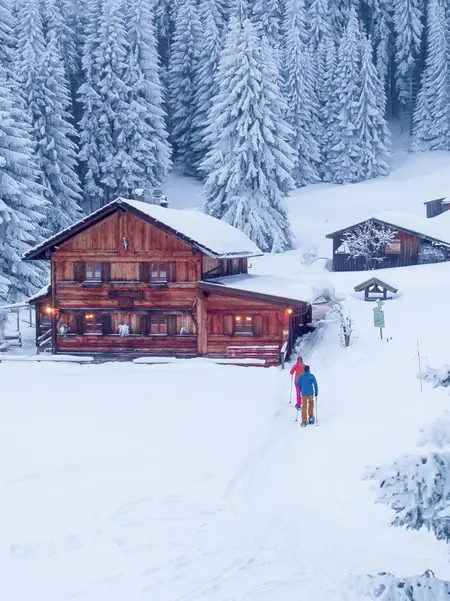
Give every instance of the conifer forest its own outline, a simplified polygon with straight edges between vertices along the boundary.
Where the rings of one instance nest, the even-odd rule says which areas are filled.
[[[320,182],[351,183],[387,175],[390,168],[390,122],[394,119],[409,136],[410,152],[450,149],[450,0],[0,0],[0,300],[13,300],[33,292],[46,279],[44,268],[21,262],[20,256],[30,247],[119,196],[135,196],[135,190],[150,191],[161,186],[174,168],[204,183],[205,211],[244,230],[264,251],[280,252],[293,246],[285,198],[295,188]]]

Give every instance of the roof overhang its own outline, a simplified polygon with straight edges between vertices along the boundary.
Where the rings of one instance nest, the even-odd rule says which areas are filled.
[[[355,287],[354,286],[354,291],[357,292],[363,291],[366,287],[371,285],[375,283],[386,289],[394,294],[398,292],[398,289],[395,288],[389,284],[379,279],[380,278],[373,277],[366,281]]]
[[[412,230],[384,220],[373,217],[369,217],[369,218],[326,235],[326,238],[332,239],[369,221],[371,221],[388,227],[393,228],[398,231],[402,231],[420,238],[431,241],[450,248],[450,243],[428,235],[423,233]]]
[[[310,304],[308,301],[305,301],[258,292],[236,288],[225,284],[221,284],[202,281],[198,281],[198,287],[199,289],[206,292],[214,292],[230,296],[243,298],[244,299],[250,299],[259,300],[280,305],[287,305],[300,308]]]
[[[74,236],[95,225],[110,216],[119,211],[124,210],[142,219],[150,224],[212,258],[224,259],[231,258],[249,258],[262,255],[260,254],[241,252],[221,254],[204,246],[136,208],[127,204],[124,199],[118,198],[107,205],[85,217],[81,220],[26,252],[22,256],[22,260],[48,260],[52,251],[59,245],[65,242]]]

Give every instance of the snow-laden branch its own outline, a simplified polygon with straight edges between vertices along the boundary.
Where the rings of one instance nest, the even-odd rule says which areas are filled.
[[[352,584],[355,590],[366,598],[382,601],[447,601],[450,594],[450,583],[436,578],[431,570],[427,570],[423,575],[404,578],[398,578],[389,573],[382,573],[375,575],[360,576],[352,579]]]
[[[392,244],[396,236],[395,231],[390,228],[376,224],[371,219],[355,228],[344,233],[343,238],[343,245],[345,246],[350,258],[356,259],[359,258],[363,259],[366,270],[374,263],[381,263],[385,258],[386,249]]]

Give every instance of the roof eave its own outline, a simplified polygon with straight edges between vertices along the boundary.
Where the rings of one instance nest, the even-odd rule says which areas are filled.
[[[265,300],[274,304],[286,304],[298,307],[302,307],[311,304],[309,301],[279,296],[237,288],[224,284],[219,284],[207,282],[201,280],[197,283],[201,290],[213,292],[219,292],[231,295],[240,295],[247,298],[252,298],[260,300]]]

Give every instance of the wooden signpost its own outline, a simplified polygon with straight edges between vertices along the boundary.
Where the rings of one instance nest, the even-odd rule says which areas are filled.
[[[385,319],[384,312],[382,308],[384,304],[384,302],[378,299],[377,303],[377,307],[373,309],[374,317],[374,327],[379,328],[380,334],[380,338],[383,339],[383,330],[385,327]]]

